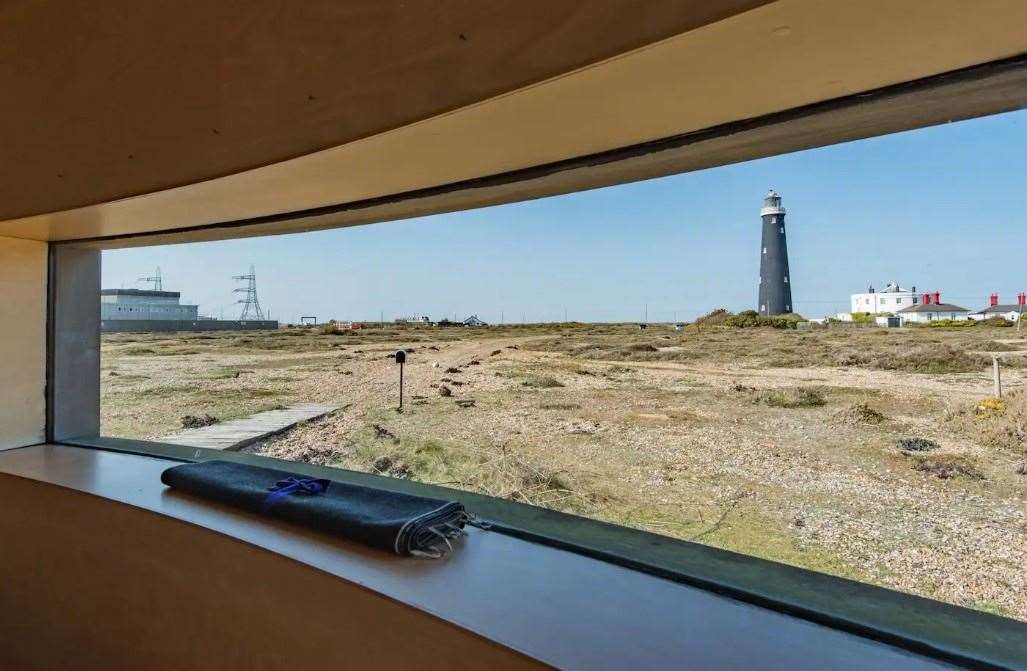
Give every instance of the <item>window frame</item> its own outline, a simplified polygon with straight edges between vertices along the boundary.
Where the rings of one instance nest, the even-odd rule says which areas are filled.
[[[291,470],[305,475],[407,493],[457,500],[493,524],[493,530],[715,593],[883,643],[950,662],[980,666],[992,656],[992,647],[981,642],[1001,640],[1003,649],[1025,648],[1021,622],[823,573],[583,517],[465,491],[350,470],[284,461],[264,456],[122,438],[99,436],[100,390],[100,313],[95,300],[99,293],[101,253],[94,245],[51,244],[48,340],[48,442],[159,458],[175,462],[193,462],[217,459]],[[982,668],[1008,668],[986,664]]]

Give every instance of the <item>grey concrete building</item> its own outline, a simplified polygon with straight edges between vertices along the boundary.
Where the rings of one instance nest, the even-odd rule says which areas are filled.
[[[102,332],[158,332],[191,331],[257,330],[278,328],[278,322],[273,320],[221,320],[198,316],[198,305],[180,303],[180,292],[131,289],[105,289],[100,291],[100,324]]]
[[[165,320],[196,321],[198,317],[198,305],[180,304],[180,292],[131,289],[103,289],[100,293],[101,321],[118,320]]]

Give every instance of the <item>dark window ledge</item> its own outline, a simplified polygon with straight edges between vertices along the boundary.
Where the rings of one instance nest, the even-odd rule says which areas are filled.
[[[707,591],[948,662],[979,669],[1027,669],[1027,625],[1017,621],[887,589],[680,540],[519,503],[436,486],[353,471],[289,462],[288,469],[307,474],[391,490],[461,500],[469,510],[494,523],[494,530],[510,536],[564,550]],[[282,468],[282,461],[260,456],[131,440],[104,437],[72,440],[75,445],[181,461],[222,459]]]

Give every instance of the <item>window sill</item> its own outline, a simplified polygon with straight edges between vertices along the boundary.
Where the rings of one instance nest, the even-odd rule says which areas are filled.
[[[664,580],[644,572],[509,535],[471,529],[463,545],[443,561],[406,560],[173,492],[160,484],[159,475],[169,462],[155,457],[59,445],[40,445],[0,453],[0,472],[53,484],[113,500],[190,523],[288,557],[423,611],[539,660],[563,668],[673,668],[688,662],[698,668],[742,668],[755,666],[781,668],[945,668],[944,664],[857,636],[677,581]],[[834,581],[852,591],[851,586],[908,600],[912,607],[899,614],[915,618],[920,601],[971,619],[980,616],[977,627],[998,622],[981,643],[980,657],[962,660],[983,668],[1017,668],[1017,645],[1023,647],[1023,624],[733,554],[721,553],[755,575],[770,565],[816,578]],[[582,525],[616,530],[636,540],[660,537],[584,520]],[[327,469],[335,479],[384,480],[370,475]],[[539,516],[536,526],[544,528],[549,512],[520,505]],[[669,540],[686,556],[700,546]],[[848,593],[827,594],[842,608]],[[1001,645],[1006,656],[980,659]],[[425,486],[399,481],[384,481],[400,488]],[[483,511],[471,501],[472,510],[496,519],[495,510]],[[297,463],[296,470],[321,470]],[[771,584],[776,576],[763,571],[762,575]]]

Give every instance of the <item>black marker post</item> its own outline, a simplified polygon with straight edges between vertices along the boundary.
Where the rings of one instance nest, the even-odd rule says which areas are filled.
[[[398,410],[402,412],[403,400],[403,368],[406,358],[406,351],[400,350],[395,353],[395,360],[399,365],[400,369],[399,386],[399,403]]]

